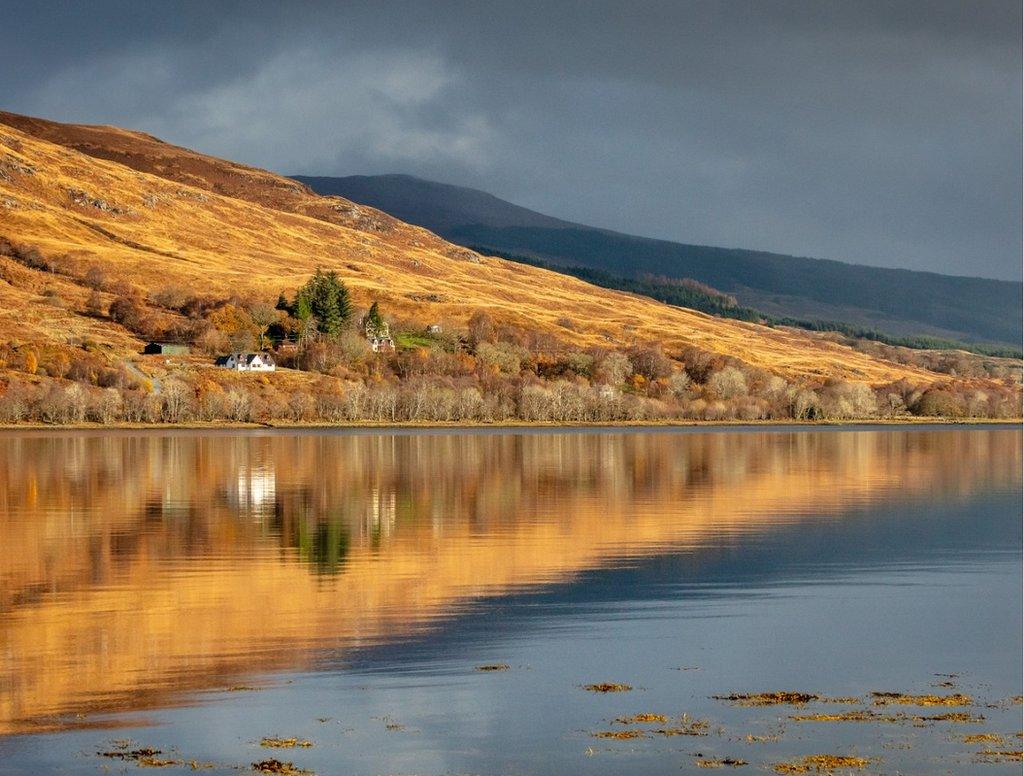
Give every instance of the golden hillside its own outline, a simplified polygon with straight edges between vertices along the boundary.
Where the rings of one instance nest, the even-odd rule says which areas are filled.
[[[877,385],[907,377],[920,385],[941,379],[932,372],[891,362],[797,332],[720,319],[624,293],[601,289],[561,274],[477,254],[372,209],[335,197],[321,197],[289,179],[166,144],[148,135],[113,128],[58,124],[0,112],[0,238],[89,266],[94,264],[149,291],[172,283],[210,293],[255,293],[272,302],[280,291],[296,289],[318,266],[339,271],[360,304],[377,297],[392,312],[426,321],[464,322],[474,310],[485,309],[497,320],[545,330],[575,344],[626,346],[635,342],[662,342],[669,349],[691,346],[733,357],[791,378],[838,378]],[[82,313],[88,290],[70,279],[26,268],[0,256],[0,325],[10,339],[64,343],[71,337],[87,337],[127,352],[140,344],[120,326]],[[47,304],[41,294],[48,287],[68,302],[62,306]]]

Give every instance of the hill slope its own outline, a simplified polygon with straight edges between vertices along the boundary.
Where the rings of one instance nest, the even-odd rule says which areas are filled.
[[[171,284],[212,294],[257,294],[271,303],[281,290],[295,290],[318,267],[337,270],[350,285],[359,304],[378,298],[388,310],[427,321],[443,319],[462,326],[475,310],[488,310],[496,319],[548,333],[578,346],[625,346],[637,342],[662,342],[672,351],[691,345],[791,378],[817,380],[832,378],[875,384],[906,378],[924,385],[942,378],[934,373],[884,360],[797,332],[720,319],[624,293],[601,289],[558,273],[474,253],[379,212],[336,197],[323,197],[287,178],[171,146],[149,136],[114,128],[65,125],[0,113],[0,239],[36,248],[45,257],[57,257],[80,270],[94,266],[148,293]],[[60,342],[87,336],[129,354],[140,343],[107,317],[90,315],[84,307],[89,290],[71,274],[51,274],[0,255],[0,329],[8,339]]]
[[[343,196],[428,228],[456,243],[541,258],[552,264],[578,265],[631,276],[647,274],[696,279],[737,297],[742,304],[776,315],[825,320],[840,320],[897,335],[925,334],[971,341],[992,341],[1019,345],[1022,337],[1021,283],[872,267],[762,252],[685,244],[643,238],[559,220],[504,201],[482,191],[427,181],[404,175],[337,177],[294,177],[321,194]]]

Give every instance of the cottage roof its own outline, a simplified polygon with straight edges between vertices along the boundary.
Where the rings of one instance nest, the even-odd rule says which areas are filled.
[[[274,358],[268,353],[258,353],[250,352],[248,353],[236,353],[225,356],[221,356],[217,358],[215,363],[218,365],[226,365],[232,357],[238,362],[248,366],[252,364],[258,357],[263,363],[270,364],[274,364]]]

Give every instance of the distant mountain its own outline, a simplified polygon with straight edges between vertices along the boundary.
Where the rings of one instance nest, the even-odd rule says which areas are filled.
[[[334,177],[293,176],[318,193],[341,196],[382,210],[402,220],[425,227],[451,241],[466,246],[543,260],[551,265],[587,267],[630,277],[649,275],[695,279],[736,297],[740,303],[769,314],[815,320],[839,320],[895,335],[921,334],[977,342],[999,342],[1019,346],[1022,338],[1022,283],[884,268],[749,250],[702,246],[645,238],[564,221],[513,204],[482,191],[424,180],[406,175]]]

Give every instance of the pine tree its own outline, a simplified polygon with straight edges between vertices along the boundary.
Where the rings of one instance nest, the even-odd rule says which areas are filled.
[[[304,321],[311,317],[315,320],[317,329],[323,333],[331,335],[337,334],[351,317],[352,311],[347,288],[334,271],[324,273],[319,267],[313,276],[297,293],[292,308],[294,317]]]
[[[386,325],[380,313],[378,302],[374,301],[364,319],[364,326],[368,335],[373,336],[383,336]]]

